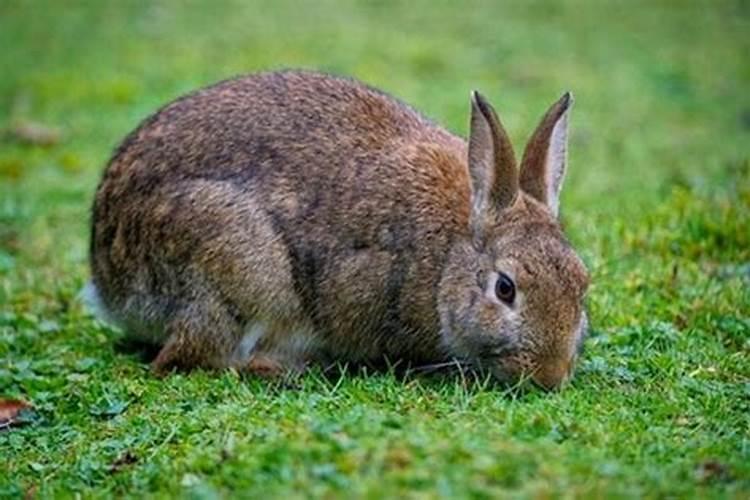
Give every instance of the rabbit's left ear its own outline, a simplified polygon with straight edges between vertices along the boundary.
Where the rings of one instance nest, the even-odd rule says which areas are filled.
[[[559,197],[566,169],[567,159],[568,125],[568,116],[573,103],[573,95],[568,91],[548,110],[529,141],[524,152],[520,175],[520,187],[527,193],[539,201],[547,205],[552,214],[557,217],[559,209]]]

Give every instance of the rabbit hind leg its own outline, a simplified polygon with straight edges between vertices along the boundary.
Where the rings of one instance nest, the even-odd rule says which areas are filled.
[[[195,368],[214,369],[222,369],[229,366],[231,357],[242,336],[242,328],[236,317],[231,314],[227,306],[209,295],[205,297],[196,298],[192,302],[177,310],[166,324],[164,330],[166,341],[158,354],[151,364],[153,371],[158,374],[165,374],[175,369],[186,370]]]

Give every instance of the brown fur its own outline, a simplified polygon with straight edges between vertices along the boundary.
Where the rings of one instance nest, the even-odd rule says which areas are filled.
[[[176,100],[143,122],[118,148],[104,175],[94,201],[91,252],[93,281],[109,314],[129,332],[164,345],[154,364],[155,369],[232,366],[260,373],[302,368],[309,362],[325,360],[374,361],[384,358],[420,363],[438,362],[455,357],[508,379],[527,373],[546,387],[556,386],[569,374],[576,353],[569,348],[583,315],[581,303],[586,287],[586,270],[564,239],[557,222],[543,204],[518,190],[518,176],[510,143],[491,107],[478,94],[474,101],[471,146],[432,123],[401,102],[353,80],[311,72],[289,71],[261,74],[228,80]],[[486,280],[501,259],[510,259],[524,305],[518,308],[520,323],[508,322],[509,307],[483,297]],[[254,324],[261,333],[248,356],[232,357]]]

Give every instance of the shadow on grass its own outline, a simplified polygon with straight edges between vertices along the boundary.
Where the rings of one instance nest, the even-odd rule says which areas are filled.
[[[133,356],[139,361],[143,363],[150,363],[158,354],[161,348],[159,345],[135,339],[124,337],[114,339],[114,350],[118,353]]]

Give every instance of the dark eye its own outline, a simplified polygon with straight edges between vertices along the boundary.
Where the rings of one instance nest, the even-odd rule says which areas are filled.
[[[499,275],[495,285],[495,293],[498,299],[508,304],[512,304],[515,298],[516,291],[514,282],[509,276],[501,272]]]

